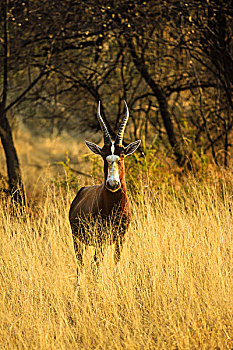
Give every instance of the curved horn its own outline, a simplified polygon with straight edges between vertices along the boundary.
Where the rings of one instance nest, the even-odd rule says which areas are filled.
[[[100,100],[97,108],[97,116],[101,127],[102,133],[103,131],[104,140],[104,144],[111,144],[111,138],[107,128],[100,114]]]
[[[129,112],[127,104],[125,100],[124,101],[126,108],[126,114],[120,126],[115,140],[115,144],[122,145],[123,138],[125,129],[129,116]]]

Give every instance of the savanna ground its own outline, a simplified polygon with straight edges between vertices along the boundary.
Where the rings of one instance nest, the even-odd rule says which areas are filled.
[[[147,178],[132,186],[131,200],[132,204],[132,221],[124,248],[121,261],[117,269],[114,265],[112,247],[107,249],[98,280],[93,277],[90,267],[92,247],[85,254],[85,268],[79,292],[74,291],[76,266],[68,217],[69,206],[76,192],[70,184],[71,175],[67,171],[64,179],[65,166],[57,165],[60,170],[60,177],[55,171],[55,163],[64,157],[66,149],[75,156],[87,149],[75,142],[44,139],[32,141],[24,135],[18,135],[17,140],[30,207],[25,216],[12,215],[10,202],[2,195],[1,201],[0,230],[1,234],[0,247],[0,349],[233,349],[233,240],[232,191],[233,177],[230,171],[210,174],[205,180],[190,175],[185,181],[166,181],[156,184],[156,179]],[[79,183],[87,182],[92,183],[92,179],[77,176]],[[87,172],[89,167],[84,160],[80,170]],[[93,160],[92,168],[96,166]]]

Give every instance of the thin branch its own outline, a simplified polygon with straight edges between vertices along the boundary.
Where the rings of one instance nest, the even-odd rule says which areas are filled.
[[[189,84],[181,86],[182,85],[175,87],[168,88],[165,90],[169,90],[166,93],[166,94],[168,97],[173,93],[178,92],[185,91],[193,89],[197,89],[198,88],[196,83],[192,84]],[[203,89],[206,88],[216,88],[217,85],[213,83],[200,83],[199,87]]]
[[[9,110],[15,105],[19,102],[22,102],[24,97],[26,96],[26,95],[37,83],[46,73],[47,75],[49,71],[45,69],[47,68],[45,66],[40,73],[37,77],[37,78],[33,80],[25,90],[13,101],[4,109],[5,114],[8,110]]]
[[[48,50],[44,65],[43,66],[40,73],[29,85],[18,97],[7,106],[4,110],[5,113],[15,105],[19,103],[20,102],[22,102],[27,93],[33,88],[44,75],[49,75],[50,71],[50,63],[54,47],[57,36],[60,34],[62,26],[61,26],[60,30],[54,35],[52,41],[51,41],[49,50]],[[65,20],[67,16],[67,14],[64,19],[65,22]],[[9,0],[4,0],[7,1]]]

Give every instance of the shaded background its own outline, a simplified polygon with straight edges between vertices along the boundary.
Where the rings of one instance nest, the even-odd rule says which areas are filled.
[[[139,138],[143,140],[142,157],[149,150],[154,149],[154,155],[161,155],[165,161],[171,161],[186,172],[200,167],[204,161],[227,167],[231,165],[233,113],[232,90],[233,80],[232,1],[155,1],[33,1],[3,0],[1,4],[0,69],[1,80],[0,127],[0,135],[6,159],[10,191],[14,194],[16,186],[23,190],[20,167],[11,132],[20,124],[28,128],[34,136],[60,135],[63,131],[75,137],[83,132],[96,132],[100,128],[96,116],[97,102],[101,100],[101,114],[113,138],[124,114],[123,98],[127,101],[131,115],[125,137],[126,143]],[[102,141],[100,132],[96,138],[96,142]]]

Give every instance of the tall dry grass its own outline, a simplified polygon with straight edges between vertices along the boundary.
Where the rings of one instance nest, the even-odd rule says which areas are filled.
[[[63,191],[52,185],[43,188],[43,198],[31,213],[22,218],[11,215],[9,205],[2,200],[0,220],[0,257],[1,261],[0,280],[0,349],[233,349],[233,273],[232,269],[233,243],[232,192],[223,185],[221,191],[214,184],[203,185],[190,178],[185,185],[185,189],[174,190],[166,185],[158,190],[140,187],[138,194],[132,201],[132,220],[119,267],[115,268],[112,255],[113,251],[112,247],[107,249],[98,280],[91,275],[90,262],[93,252],[91,247],[85,256],[85,268],[81,280],[79,294],[74,291],[76,267],[68,218],[68,209],[74,194],[70,191]]]

